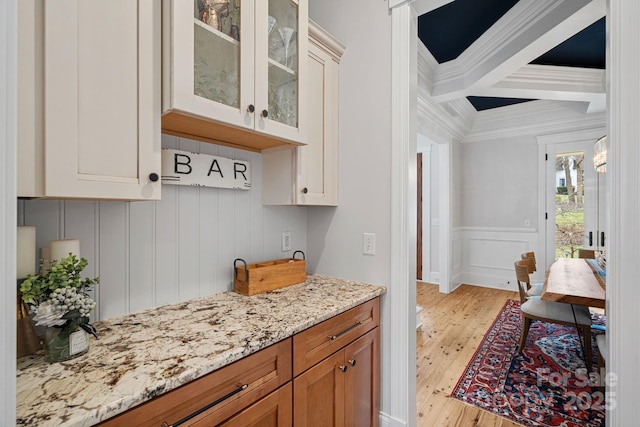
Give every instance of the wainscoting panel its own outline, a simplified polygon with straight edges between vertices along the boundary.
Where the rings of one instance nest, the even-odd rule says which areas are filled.
[[[47,246],[52,239],[79,238],[81,255],[90,262],[84,273],[88,276],[100,276],[101,282],[94,294],[97,304],[93,320],[104,319],[232,289],[234,259],[242,258],[251,263],[292,256],[293,251],[282,252],[280,246],[281,232],[292,232],[292,249],[306,251],[307,207],[262,206],[261,154],[163,135],[162,147],[205,153],[250,162],[252,189],[247,191],[197,187],[163,185],[161,201],[143,202],[20,200],[18,204],[18,225],[33,225],[37,227],[37,248]]]
[[[532,229],[470,228],[460,228],[461,246],[461,255],[460,280],[464,283],[502,289],[517,290],[513,263],[520,258],[523,252],[536,251],[538,242],[538,233]],[[531,277],[535,280],[544,280],[544,269]]]

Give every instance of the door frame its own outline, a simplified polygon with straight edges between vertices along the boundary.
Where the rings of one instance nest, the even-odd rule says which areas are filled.
[[[606,133],[605,115],[603,113],[601,126],[585,130],[546,135],[537,137],[538,149],[538,231],[540,240],[537,251],[543,255],[537,258],[545,261],[544,270],[537,268],[545,272],[555,259],[555,251],[549,251],[550,243],[548,242],[549,236],[547,232],[547,222],[545,215],[547,211],[547,163],[546,159],[547,149],[549,145],[557,144],[586,143],[590,141],[593,143],[599,138]]]

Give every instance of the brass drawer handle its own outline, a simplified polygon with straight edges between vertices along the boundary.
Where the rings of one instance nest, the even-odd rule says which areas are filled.
[[[166,421],[161,424],[161,427],[176,427],[186,422],[216,405],[235,395],[248,388],[249,384],[243,384],[238,386],[238,388],[223,396],[211,403],[201,408],[184,418],[170,425],[167,424]]]
[[[353,325],[349,327],[335,335],[329,336],[328,337],[331,341],[336,339],[350,331],[361,325],[364,322],[361,320],[359,321],[358,321]]]

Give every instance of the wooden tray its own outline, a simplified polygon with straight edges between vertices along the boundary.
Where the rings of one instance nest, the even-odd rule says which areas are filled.
[[[300,251],[296,251],[292,258],[288,258],[247,265],[245,261],[237,258],[234,262],[234,291],[243,295],[250,296],[261,293],[304,282],[306,279],[306,262],[304,258],[304,253]],[[303,255],[303,259],[294,258],[298,252]]]

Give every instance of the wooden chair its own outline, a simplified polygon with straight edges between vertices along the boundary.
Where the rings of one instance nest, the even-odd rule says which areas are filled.
[[[578,334],[583,336],[584,344],[585,359],[590,362],[592,355],[591,334],[591,316],[588,307],[578,306],[574,306],[576,322],[574,318],[571,305],[563,303],[542,300],[539,296],[527,297],[526,293],[529,285],[529,274],[526,263],[522,260],[514,262],[521,304],[521,312],[523,321],[518,351],[522,352],[525,346],[529,330],[533,320],[559,324],[575,327],[577,320]],[[591,371],[592,366],[587,366],[587,370]]]
[[[578,249],[578,258],[591,259],[595,259],[596,257],[595,251],[594,250],[586,249]]]
[[[526,253],[521,255],[521,261],[526,265],[529,275],[536,271],[535,260],[535,256],[531,257],[527,254],[533,254],[533,252],[529,252],[531,253]],[[543,292],[544,283],[532,283],[534,284],[529,283],[528,288],[526,293],[527,297],[536,296],[541,296]]]
[[[532,272],[538,271],[537,270],[537,265],[536,261],[535,252],[526,252],[521,254],[521,258],[523,259],[528,258],[532,258],[533,260],[533,268]]]

